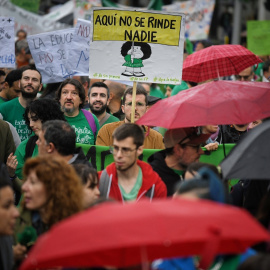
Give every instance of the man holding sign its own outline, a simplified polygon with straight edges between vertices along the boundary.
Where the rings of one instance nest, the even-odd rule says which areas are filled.
[[[111,146],[113,142],[112,135],[114,130],[125,123],[131,123],[131,116],[132,96],[133,88],[129,87],[125,92],[123,97],[123,101],[122,110],[125,115],[125,119],[122,121],[111,123],[103,126],[100,130],[98,134],[96,144],[106,146]],[[143,127],[145,132],[144,149],[164,149],[163,138],[161,134],[154,130],[148,127]],[[135,116],[135,122],[139,119],[146,113],[148,105],[147,100],[147,93],[145,89],[141,85],[137,85],[136,95]]]

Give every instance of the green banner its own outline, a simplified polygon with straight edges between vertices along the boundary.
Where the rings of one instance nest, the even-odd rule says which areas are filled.
[[[270,41],[270,20],[266,20],[268,21],[248,21],[247,24],[247,48],[255,54],[258,55],[269,55],[270,53],[270,45],[269,47]]]
[[[107,166],[113,162],[113,156],[110,152],[109,147],[105,146],[94,146],[83,144],[77,144],[78,147],[82,147],[82,149],[84,153],[88,159],[97,170],[100,171],[106,168],[106,166]],[[224,158],[224,154],[223,145],[219,145],[218,150],[210,152],[207,151],[207,154],[203,155],[201,155],[200,161],[213,164],[217,166]],[[144,149],[142,155],[138,158],[143,161],[147,162],[149,157],[154,153],[160,150],[152,149]],[[225,144],[225,151],[226,155],[229,153],[234,146],[234,144]],[[203,150],[207,150],[204,147]]]
[[[34,13],[38,13],[40,4],[40,0],[11,0],[11,4],[12,2],[13,4],[26,10]]]

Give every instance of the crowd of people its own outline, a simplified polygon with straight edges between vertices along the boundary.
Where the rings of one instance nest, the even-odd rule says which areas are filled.
[[[53,225],[75,214],[105,201],[112,201],[124,204],[145,199],[150,201],[161,198],[176,199],[180,197],[191,199],[205,199],[230,204],[247,209],[268,231],[270,224],[270,180],[240,180],[230,191],[222,179],[222,173],[219,167],[206,163],[200,163],[200,156],[204,154],[202,146],[209,151],[216,151],[221,143],[238,143],[247,132],[268,119],[258,119],[252,123],[234,124],[221,126],[211,125],[164,130],[160,127],[140,126],[131,122],[132,94],[133,88],[117,81],[90,79],[86,76],[75,76],[58,83],[42,84],[42,74],[31,64],[25,31],[20,31],[16,42],[17,68],[13,70],[0,68],[0,160],[1,164],[0,177],[0,269],[6,270],[17,269],[38,237],[51,229]],[[158,85],[150,83],[138,83],[136,89],[135,112],[135,122],[142,117],[153,104],[196,85],[194,82],[182,82],[182,85],[166,85],[163,92]],[[213,265],[214,269],[236,269],[243,262],[239,269],[269,269],[269,243],[261,243],[244,254],[232,268],[226,268],[226,259],[224,268],[215,268],[218,260]],[[98,173],[77,143],[109,147],[114,161]],[[196,265],[191,257],[188,268],[184,268],[183,259],[165,260],[152,263],[152,269],[195,269]],[[253,65],[234,75],[230,79],[241,81],[255,81],[256,77]],[[263,62],[261,81],[270,83],[270,61],[269,57]],[[205,181],[199,176],[202,169],[211,170],[214,180]],[[148,158],[148,163],[140,160],[144,149],[154,149],[158,150]],[[212,186],[212,181],[218,183]]]

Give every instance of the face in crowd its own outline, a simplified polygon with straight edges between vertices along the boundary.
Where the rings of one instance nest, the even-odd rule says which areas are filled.
[[[92,90],[91,91],[89,95],[89,105],[91,112],[95,114],[96,115],[100,115],[104,113],[106,109],[109,104],[109,99],[107,89],[103,87],[94,87],[90,89]]]
[[[61,92],[61,96],[59,101],[61,106],[62,111],[67,115],[70,116],[76,116],[79,112],[79,107],[81,103],[82,105],[82,101],[79,95],[79,92],[74,85],[70,84],[66,84],[62,89]]]
[[[42,86],[41,81],[41,77],[38,71],[28,69],[30,70],[26,70],[22,73],[22,77],[19,84],[21,91],[23,97],[27,99],[27,98],[32,99],[36,97],[37,93],[41,90]]]
[[[135,112],[135,122],[141,118],[146,112],[147,110],[146,99],[145,95],[141,94],[137,95],[136,94]],[[122,110],[125,115],[125,119],[127,122],[131,122],[131,117],[132,99],[132,95],[128,94],[127,93],[125,103],[126,104],[122,105]]]
[[[19,213],[17,209],[14,204],[14,198],[13,191],[10,186],[6,186],[0,189],[0,236],[5,235],[12,235],[14,232],[16,218],[19,217]]]

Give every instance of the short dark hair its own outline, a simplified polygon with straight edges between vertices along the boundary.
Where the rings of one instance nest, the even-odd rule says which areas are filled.
[[[90,87],[88,92],[88,96],[90,96],[91,90],[93,87],[104,88],[108,91],[107,92],[108,99],[110,95],[110,91],[108,87],[105,83],[101,82],[96,82],[94,83],[93,83],[91,87]]]
[[[33,70],[38,72],[40,76],[40,83],[42,83],[42,76],[40,72],[35,66],[36,65],[27,65],[29,66],[24,66],[19,69],[23,72],[22,73],[21,78],[23,74],[26,70]]]
[[[5,76],[7,74],[2,70],[0,68],[0,76]]]
[[[80,110],[81,109],[84,107],[85,101],[85,91],[82,84],[78,80],[74,79],[65,79],[67,80],[63,81],[56,92],[56,101],[60,102],[61,96],[62,88],[68,84],[69,84],[73,85],[78,92],[80,98],[82,102],[79,106]]]
[[[113,132],[112,137],[118,141],[121,141],[129,137],[132,137],[133,139],[134,144],[138,147],[142,146],[144,143],[144,138],[145,138],[143,129],[138,125],[133,123],[124,123],[124,124],[120,126]]]
[[[78,76],[80,77],[80,81],[83,85],[86,81],[87,82],[89,87],[90,82],[90,78],[87,76]]]
[[[25,37],[27,37],[27,32],[25,30],[21,29],[19,29],[16,33],[16,35],[17,37],[20,32],[25,34]]]
[[[136,95],[144,95],[145,97],[145,102],[147,106],[148,104],[147,97],[147,93],[143,86],[139,84],[138,83],[136,90]],[[133,87],[128,87],[124,93],[122,103],[124,105],[126,100],[126,96],[128,95],[132,95],[133,93]]]
[[[42,125],[42,129],[44,133],[44,137],[47,143],[53,143],[56,149],[59,153],[60,154],[64,156],[72,155],[75,153],[76,145],[76,134],[74,128],[69,125],[68,123],[62,120],[49,120]]]
[[[26,107],[24,115],[25,122],[29,129],[30,129],[30,122],[28,116],[29,113],[35,116],[35,118],[41,120],[42,124],[49,120],[61,120],[66,121],[64,114],[61,110],[59,105],[55,100],[45,99],[37,99],[32,101],[31,101],[29,105]]]
[[[20,69],[17,69],[10,71],[7,76],[6,75],[5,82],[7,82],[10,88],[11,87],[12,87],[14,82],[20,80],[22,76],[22,70]]]
[[[98,176],[97,171],[95,168],[91,167],[86,164],[74,164],[73,166],[77,173],[80,178],[81,178],[82,182],[83,185],[87,184],[87,183],[90,179],[90,188],[94,188],[98,183]]]

